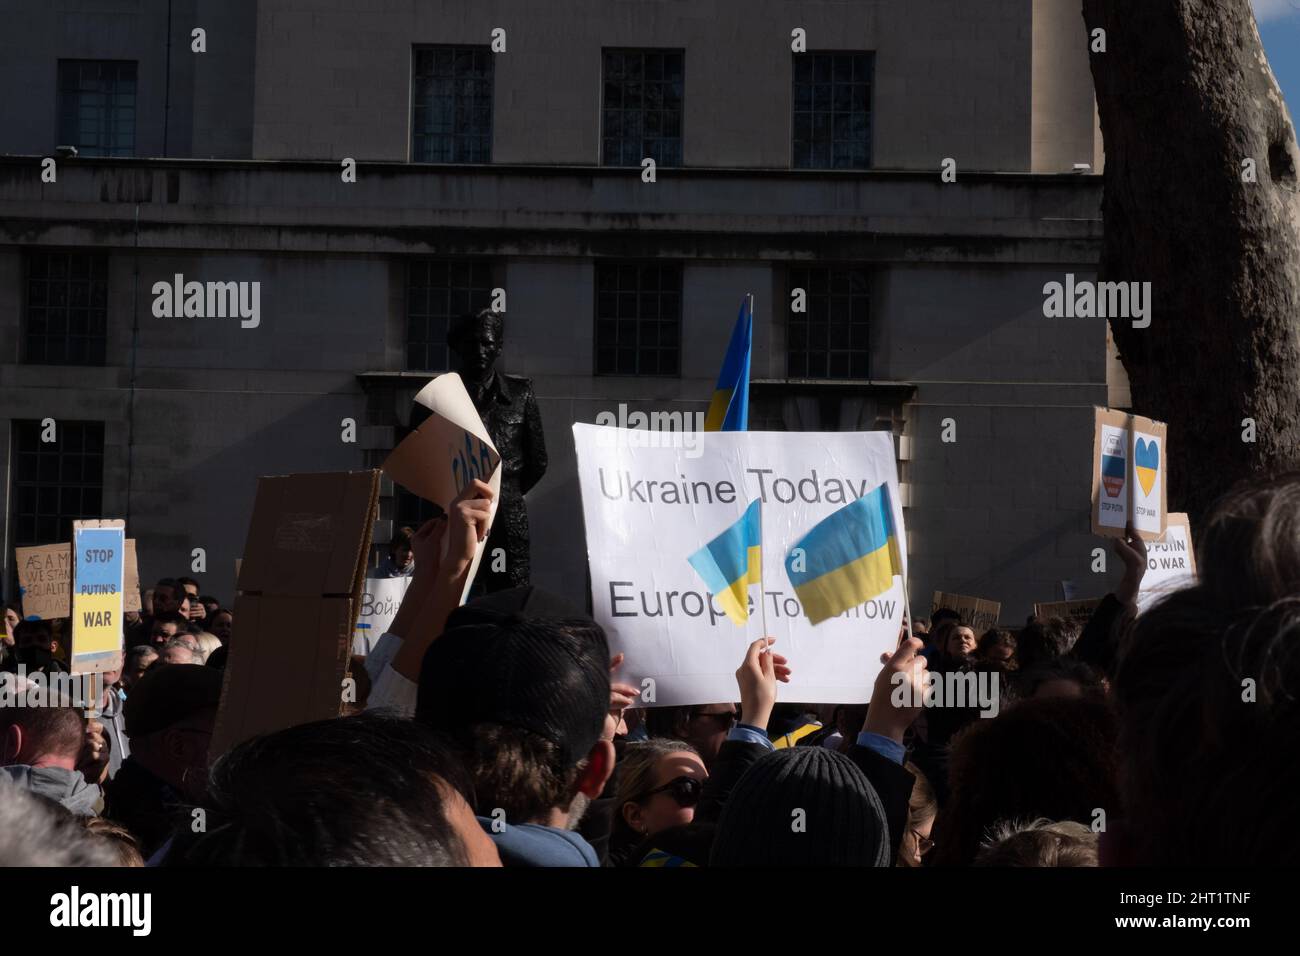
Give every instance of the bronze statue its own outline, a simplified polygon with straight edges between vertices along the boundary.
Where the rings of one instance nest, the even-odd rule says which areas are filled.
[[[529,529],[524,495],[542,478],[548,465],[541,417],[529,378],[503,374],[494,368],[503,348],[503,314],[486,309],[455,319],[448,333],[448,345],[458,358],[457,370],[501,458],[501,487],[498,508],[476,578],[475,589],[488,592],[530,584]],[[428,410],[418,405],[410,423],[414,429],[428,414]],[[492,570],[501,563],[493,558],[498,548],[504,549],[504,571]]]

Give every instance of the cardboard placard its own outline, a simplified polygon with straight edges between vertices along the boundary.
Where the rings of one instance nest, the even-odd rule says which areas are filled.
[[[367,656],[373,649],[375,644],[388,629],[412,580],[411,576],[389,578],[366,578],[353,640],[353,655]]]
[[[447,511],[453,499],[475,478],[486,481],[493,490],[492,517],[499,504],[501,476],[500,457],[458,374],[448,373],[434,379],[417,394],[415,401],[431,410],[431,415],[393,450],[381,467],[396,482],[420,497]],[[486,544],[486,537],[479,544],[469,570],[461,599],[462,603],[473,581]]]
[[[123,642],[123,588],[126,558],[125,522],[120,519],[74,521],[72,549],[73,583],[71,600],[72,638],[70,668],[73,673],[91,673],[117,669],[120,665]]]
[[[234,615],[238,625],[230,642],[222,696],[209,759],[214,759],[246,739],[306,722],[339,716],[344,706],[343,692],[378,502],[379,471],[261,477],[237,584]]]
[[[1040,620],[1045,620],[1052,617],[1057,617],[1078,623],[1081,627],[1086,625],[1101,602],[1100,598],[1041,603],[1034,603],[1033,608],[1034,616]]]
[[[997,625],[1000,614],[1000,602],[975,597],[937,591],[933,595],[931,614],[943,607],[958,612],[961,616],[962,623],[979,633]]]
[[[1095,408],[1091,519],[1093,533],[1109,537],[1123,537],[1126,523],[1131,521],[1138,535],[1147,542],[1160,538],[1165,531],[1167,494],[1167,425],[1151,419],[1115,410]]]
[[[15,552],[23,616],[29,620],[47,620],[70,617],[71,613],[72,548],[70,543],[16,548]],[[127,538],[125,544],[125,565],[123,586],[124,612],[141,611],[141,598],[135,539]]]
[[[1190,524],[1186,513],[1168,513],[1165,533],[1160,540],[1148,543],[1147,569],[1143,577],[1137,597],[1137,605],[1140,612],[1145,610],[1163,596],[1173,591],[1192,586],[1196,583],[1196,565]]]

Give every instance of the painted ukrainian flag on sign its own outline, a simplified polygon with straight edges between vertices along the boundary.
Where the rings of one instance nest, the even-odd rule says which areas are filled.
[[[805,614],[814,625],[881,594],[892,586],[894,576],[903,573],[887,482],[868,494],[832,513],[797,542],[786,560],[786,569]]]
[[[733,623],[743,626],[748,620],[748,585],[761,582],[761,524],[759,502],[756,498],[748,507],[740,519],[698,551],[687,559]]]
[[[749,386],[752,343],[752,310],[747,296],[742,303],[720,374],[705,420],[704,431],[747,431]]]

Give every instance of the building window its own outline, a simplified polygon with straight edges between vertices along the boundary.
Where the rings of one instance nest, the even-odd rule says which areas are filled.
[[[135,152],[136,79],[137,63],[132,61],[59,60],[58,65],[59,109],[59,145],[74,145],[82,156],[105,157],[133,156]]]
[[[26,350],[25,361],[36,364],[104,365],[107,334],[107,256],[100,254],[71,251],[30,252],[27,257]]]
[[[795,168],[820,169],[869,169],[871,158],[871,100],[873,53],[814,53],[794,54],[793,85],[793,164]]]
[[[415,162],[440,163],[491,163],[494,65],[493,55],[488,46],[430,46],[414,48],[412,86],[412,157]]]
[[[795,289],[804,289],[806,312],[790,312],[787,330],[787,375],[791,378],[869,379],[868,356],[868,340],[870,305],[868,272],[863,268],[818,267],[792,269],[790,273],[791,295]]]
[[[464,314],[478,311],[491,305],[492,283],[492,261],[479,259],[416,260],[409,263],[407,290],[407,368],[411,370],[443,371],[450,367],[447,339],[450,323]]]
[[[597,265],[596,328],[596,373],[626,375],[679,375],[682,283],[682,267],[675,263],[613,263]]]
[[[38,421],[14,421],[13,426],[14,473],[12,490],[14,506],[13,521],[15,546],[43,545],[70,540],[72,520],[102,517],[104,426],[102,422],[60,421],[56,423],[56,442],[42,442],[43,425]]]
[[[609,166],[639,166],[644,158],[652,158],[658,166],[682,166],[682,120],[684,53],[680,51],[607,49],[603,53],[603,103],[602,118],[603,164]]]

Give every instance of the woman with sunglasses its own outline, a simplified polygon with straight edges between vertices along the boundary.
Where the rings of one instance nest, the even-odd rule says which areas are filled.
[[[647,741],[628,744],[620,761],[619,781],[616,793],[614,826],[610,841],[609,862],[612,866],[637,865],[639,857],[633,859],[633,852],[644,839],[666,829],[691,823],[708,774],[700,755],[691,745],[675,740],[653,738]]]

